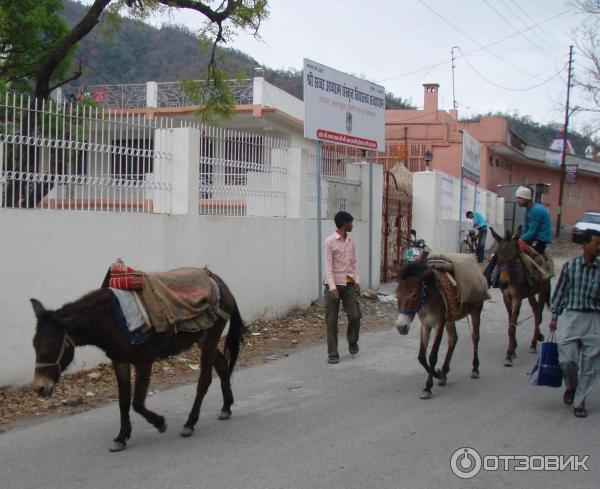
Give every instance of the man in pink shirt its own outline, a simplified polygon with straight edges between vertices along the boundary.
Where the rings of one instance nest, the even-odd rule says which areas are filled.
[[[338,318],[340,300],[348,317],[347,338],[349,346],[349,352],[353,355],[359,352],[358,342],[361,316],[358,299],[360,293],[359,280],[356,267],[356,257],[355,244],[349,235],[353,228],[353,216],[346,212],[340,211],[333,217],[337,230],[324,241],[325,273],[324,282],[325,286],[328,362],[334,364],[339,363],[338,344]]]

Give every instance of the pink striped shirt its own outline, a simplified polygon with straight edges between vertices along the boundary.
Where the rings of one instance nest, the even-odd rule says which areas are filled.
[[[355,244],[347,233],[345,241],[337,232],[335,232],[326,239],[323,246],[325,261],[325,272],[324,283],[332,290],[338,285],[346,286],[349,281],[359,284],[359,279],[357,271]]]

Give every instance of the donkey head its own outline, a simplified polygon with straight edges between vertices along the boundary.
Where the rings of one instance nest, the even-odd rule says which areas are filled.
[[[396,290],[396,294],[398,307],[398,316],[395,324],[397,329],[400,334],[404,335],[408,334],[412,322],[416,314],[422,306],[425,300],[425,283],[432,275],[431,269],[426,265],[425,261],[420,261],[396,267],[396,275],[398,286]]]
[[[504,239],[502,238],[490,227],[492,235],[498,244],[496,255],[498,261],[499,279],[498,285],[503,291],[512,283],[516,282],[516,275],[519,264],[518,260],[519,252],[518,241],[519,243],[519,234],[512,236],[510,231],[506,231]]]
[[[37,319],[36,332],[33,340],[33,344],[36,354],[36,362],[32,388],[40,395],[46,397],[52,395],[62,373],[74,359],[74,343],[68,335],[62,320],[55,312],[47,310],[37,299],[30,299]]]

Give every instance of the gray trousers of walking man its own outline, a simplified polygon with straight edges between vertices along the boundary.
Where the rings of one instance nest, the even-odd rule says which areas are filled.
[[[585,399],[592,391],[595,384],[600,376],[600,312],[583,312],[567,310],[558,318],[557,333],[559,360],[567,389],[575,389],[574,404],[575,409],[585,407]]]
[[[358,343],[359,337],[360,322],[361,314],[356,292],[354,285],[342,286],[338,285],[337,288],[339,295],[339,299],[331,298],[328,286],[325,287],[325,295],[327,300],[326,307],[327,343],[329,358],[338,358],[338,324],[339,306],[341,302],[348,317],[347,340],[349,344]]]

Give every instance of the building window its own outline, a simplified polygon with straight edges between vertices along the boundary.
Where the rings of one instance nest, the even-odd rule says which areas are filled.
[[[582,203],[582,189],[580,185],[574,184],[567,184],[567,204],[572,206],[581,207]]]
[[[145,174],[153,172],[153,166],[154,158],[150,156],[153,149],[153,139],[134,139],[132,140],[114,140],[113,145],[121,150],[116,153],[122,152],[127,154],[114,154],[112,162],[112,172],[113,178],[131,181],[136,181],[143,180]]]
[[[416,144],[411,144],[411,149],[410,156],[416,157],[421,156],[423,156],[425,151],[425,147],[424,145]]]

